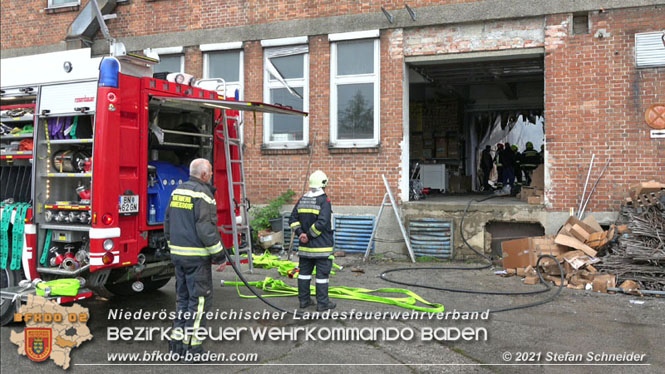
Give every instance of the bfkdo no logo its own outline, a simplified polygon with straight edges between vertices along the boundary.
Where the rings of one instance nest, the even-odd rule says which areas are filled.
[[[50,356],[52,347],[52,328],[25,328],[24,332],[25,336],[25,351],[27,356],[32,360],[38,362],[44,361]]]

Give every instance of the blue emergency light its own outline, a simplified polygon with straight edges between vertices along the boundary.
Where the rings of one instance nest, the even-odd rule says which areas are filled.
[[[119,76],[119,72],[120,68],[119,63],[116,58],[104,58],[101,62],[100,66],[100,70],[99,87],[109,87],[118,88]]]

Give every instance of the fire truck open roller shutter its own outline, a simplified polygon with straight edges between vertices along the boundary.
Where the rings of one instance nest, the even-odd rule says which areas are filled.
[[[255,102],[235,101],[188,98],[177,98],[165,96],[152,96],[152,99],[159,100],[166,104],[173,104],[177,105],[188,104],[192,104],[201,107],[224,109],[232,110],[258,112],[276,114],[296,115],[307,116],[308,113],[300,111],[277,105]]]

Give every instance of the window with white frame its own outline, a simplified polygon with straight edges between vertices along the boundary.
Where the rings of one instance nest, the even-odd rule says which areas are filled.
[[[57,8],[71,6],[76,6],[80,5],[80,0],[48,0],[48,8]]]
[[[303,45],[264,49],[264,102],[281,105],[302,111],[309,111],[309,64],[308,47]],[[308,117],[274,114],[264,114],[264,144],[269,147],[303,147],[307,145],[308,140]]]
[[[379,145],[379,103],[380,89],[379,39],[361,39],[333,41],[331,37],[331,85],[330,94],[331,142],[334,147],[369,147]]]
[[[226,97],[235,97],[237,92],[238,96],[238,100],[243,100],[243,83],[244,79],[243,68],[243,51],[238,48],[233,50],[213,50],[204,52],[204,79],[210,79],[219,78],[223,79],[226,86]],[[211,81],[207,84],[205,81],[201,83],[201,87],[213,90],[224,89],[217,86],[221,83]]]
[[[169,73],[178,72],[184,72],[185,59],[183,54],[160,54],[160,62],[154,66],[154,73],[169,72]]]

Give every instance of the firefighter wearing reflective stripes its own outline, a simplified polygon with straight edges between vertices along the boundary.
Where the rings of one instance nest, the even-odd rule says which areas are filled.
[[[211,163],[204,159],[195,159],[190,166],[190,179],[173,191],[165,216],[164,231],[176,272],[177,316],[171,336],[170,350],[183,355],[189,350],[193,354],[202,353],[201,341],[187,333],[183,334],[189,328],[197,329],[205,325],[204,313],[209,309],[212,297],[212,277],[211,264],[219,262],[225,258],[220,234],[217,228],[217,217],[216,204],[210,183],[212,176]]]
[[[523,162],[522,163],[522,167],[525,172],[526,178],[526,184],[529,185],[531,184],[533,170],[536,169],[541,162],[541,158],[539,153],[534,148],[532,142],[526,142],[526,149],[522,155]]]
[[[317,310],[322,311],[335,308],[336,304],[330,301],[328,296],[329,276],[332,268],[333,234],[331,220],[332,212],[330,199],[326,195],[324,191],[328,181],[327,176],[321,171],[317,170],[310,177],[310,190],[298,202],[294,208],[289,221],[291,227],[299,239],[299,267],[298,286],[300,307],[305,308],[313,304],[310,295],[310,283],[313,271],[316,266],[316,290]]]

